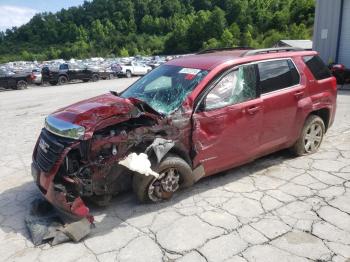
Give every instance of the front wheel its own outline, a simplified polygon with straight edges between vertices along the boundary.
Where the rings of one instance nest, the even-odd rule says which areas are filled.
[[[127,78],[131,78],[132,76],[132,75],[131,71],[127,70],[126,72],[126,76]]]
[[[322,119],[318,116],[314,115],[310,115],[305,122],[303,129],[300,136],[297,141],[291,149],[291,150],[295,155],[299,156],[316,153],[319,148],[323,140],[325,132],[325,125]]]
[[[151,175],[147,176],[143,175],[144,174],[135,173],[133,177],[133,190],[137,197],[141,202],[158,202],[164,200],[170,199],[173,195],[179,188],[183,188],[191,186],[193,183],[193,179],[192,170],[188,163],[180,157],[173,155],[169,155],[153,168],[159,175],[158,179]]]

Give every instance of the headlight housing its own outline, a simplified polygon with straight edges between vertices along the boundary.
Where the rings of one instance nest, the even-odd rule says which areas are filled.
[[[52,116],[48,116],[45,120],[45,128],[50,132],[54,134],[62,137],[74,139],[78,140],[82,140],[85,134],[85,128],[81,126],[70,123]]]

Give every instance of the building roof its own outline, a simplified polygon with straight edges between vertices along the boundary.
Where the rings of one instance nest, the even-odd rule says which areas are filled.
[[[313,42],[310,40],[280,40],[279,43],[280,44],[286,45],[292,47],[296,47],[301,48],[307,50],[312,50],[312,48]]]

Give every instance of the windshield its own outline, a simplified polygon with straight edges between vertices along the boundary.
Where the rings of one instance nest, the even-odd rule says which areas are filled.
[[[164,65],[155,69],[129,87],[126,91],[122,93],[121,97],[126,98],[136,98],[145,102],[158,112],[167,115],[179,108],[182,103],[189,93],[193,91],[193,90],[203,78],[207,75],[208,71],[198,69],[188,68],[177,66]]]

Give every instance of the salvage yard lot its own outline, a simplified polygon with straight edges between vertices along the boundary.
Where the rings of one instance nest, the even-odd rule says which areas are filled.
[[[157,204],[142,205],[138,203],[134,195],[129,193],[116,197],[108,208],[91,208],[96,220],[96,227],[85,240],[77,244],[68,243],[53,247],[46,245],[34,248],[24,225],[24,217],[28,212],[31,201],[40,195],[32,181],[30,172],[31,154],[46,115],[59,108],[77,101],[113,90],[120,91],[136,79],[117,79],[92,83],[79,83],[63,86],[32,88],[22,91],[9,91],[0,93],[0,234],[0,261],[9,261],[173,261],[178,259],[182,261],[306,261],[313,260],[350,262],[350,91],[340,91],[338,98],[338,107],[335,124],[328,133],[319,153],[307,157],[293,158],[285,151],[276,153],[222,174],[204,179],[191,188],[180,192],[170,201]]]

